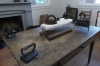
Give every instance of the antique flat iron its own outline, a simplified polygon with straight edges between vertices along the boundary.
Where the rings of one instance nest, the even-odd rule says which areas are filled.
[[[56,24],[57,24],[57,20],[55,16],[53,15],[49,15],[46,19],[45,24],[51,25]],[[52,18],[54,19],[49,19]]]
[[[13,29],[7,26],[4,31],[4,34],[8,40],[9,39],[16,37],[16,35],[14,35],[18,32]]]
[[[20,56],[20,59],[26,63],[28,63],[34,59],[38,54],[38,51],[36,49],[35,51],[36,45],[37,44],[33,43],[21,49],[22,56]],[[28,48],[32,47],[33,45],[33,49],[30,51],[26,53],[23,53],[23,51],[28,49]]]

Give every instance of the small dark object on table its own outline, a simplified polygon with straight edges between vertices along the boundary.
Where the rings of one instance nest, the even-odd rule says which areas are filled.
[[[29,63],[31,61],[38,55],[38,51],[36,49],[35,51],[36,45],[37,44],[33,43],[21,49],[22,56],[19,58],[26,63]],[[27,50],[28,48],[32,47],[33,45],[33,47],[32,51],[25,53],[23,53],[23,50]]]
[[[14,0],[14,2],[22,2],[19,0]]]
[[[13,29],[7,26],[4,31],[4,34],[8,40],[9,39],[16,37],[16,35],[14,35],[18,32]]]
[[[82,12],[79,14],[80,18],[81,19],[77,19],[75,23],[76,27],[77,26],[87,27],[89,32],[90,21],[86,18],[86,14],[83,12]]]
[[[24,0],[24,2],[27,2],[27,0]]]
[[[52,25],[53,24],[57,24],[57,18],[53,15],[49,15],[46,19],[45,24]]]

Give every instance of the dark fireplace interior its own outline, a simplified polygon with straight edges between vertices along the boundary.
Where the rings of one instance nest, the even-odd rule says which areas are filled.
[[[18,32],[25,30],[23,28],[23,26],[22,17],[20,16],[14,16],[10,17],[0,18],[0,49],[2,49],[6,47],[6,45],[4,41],[2,40],[1,35],[2,35],[4,30],[6,26],[8,26],[14,29]]]
[[[14,29],[19,32],[19,31],[23,31],[24,30],[23,27],[22,17],[20,16],[14,16],[10,17],[0,18],[0,34],[2,34],[6,26],[8,26]]]

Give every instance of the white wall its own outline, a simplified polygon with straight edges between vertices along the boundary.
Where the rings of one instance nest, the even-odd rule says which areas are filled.
[[[59,16],[63,16],[61,15],[63,14],[65,10],[67,5],[70,4],[71,7],[75,7],[78,8],[78,12],[79,10],[78,14],[79,12],[80,14],[81,10],[92,10],[91,19],[90,18],[91,24],[91,25],[95,25],[97,13],[98,9],[100,12],[100,7],[99,6],[95,7],[91,7],[83,6],[78,5],[79,1],[77,0],[59,0],[64,2],[60,2],[60,3],[65,5],[61,5],[61,8],[59,10]]]
[[[60,7],[58,11],[59,11],[59,17],[61,17],[64,13],[66,11],[66,7],[69,5],[72,7],[77,7],[78,2],[76,1],[78,0],[59,0],[59,2],[60,6],[59,4]]]
[[[51,0],[51,6],[47,7],[43,7],[37,8],[32,7],[32,11],[33,19],[33,25],[39,25],[40,15],[45,14],[50,14],[51,16],[51,14],[56,16],[57,18],[58,16],[58,0]]]

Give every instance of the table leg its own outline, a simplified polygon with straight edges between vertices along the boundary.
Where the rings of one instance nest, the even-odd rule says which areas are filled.
[[[88,65],[90,62],[92,53],[94,44],[94,41],[92,41],[90,45],[89,53],[88,60]]]

